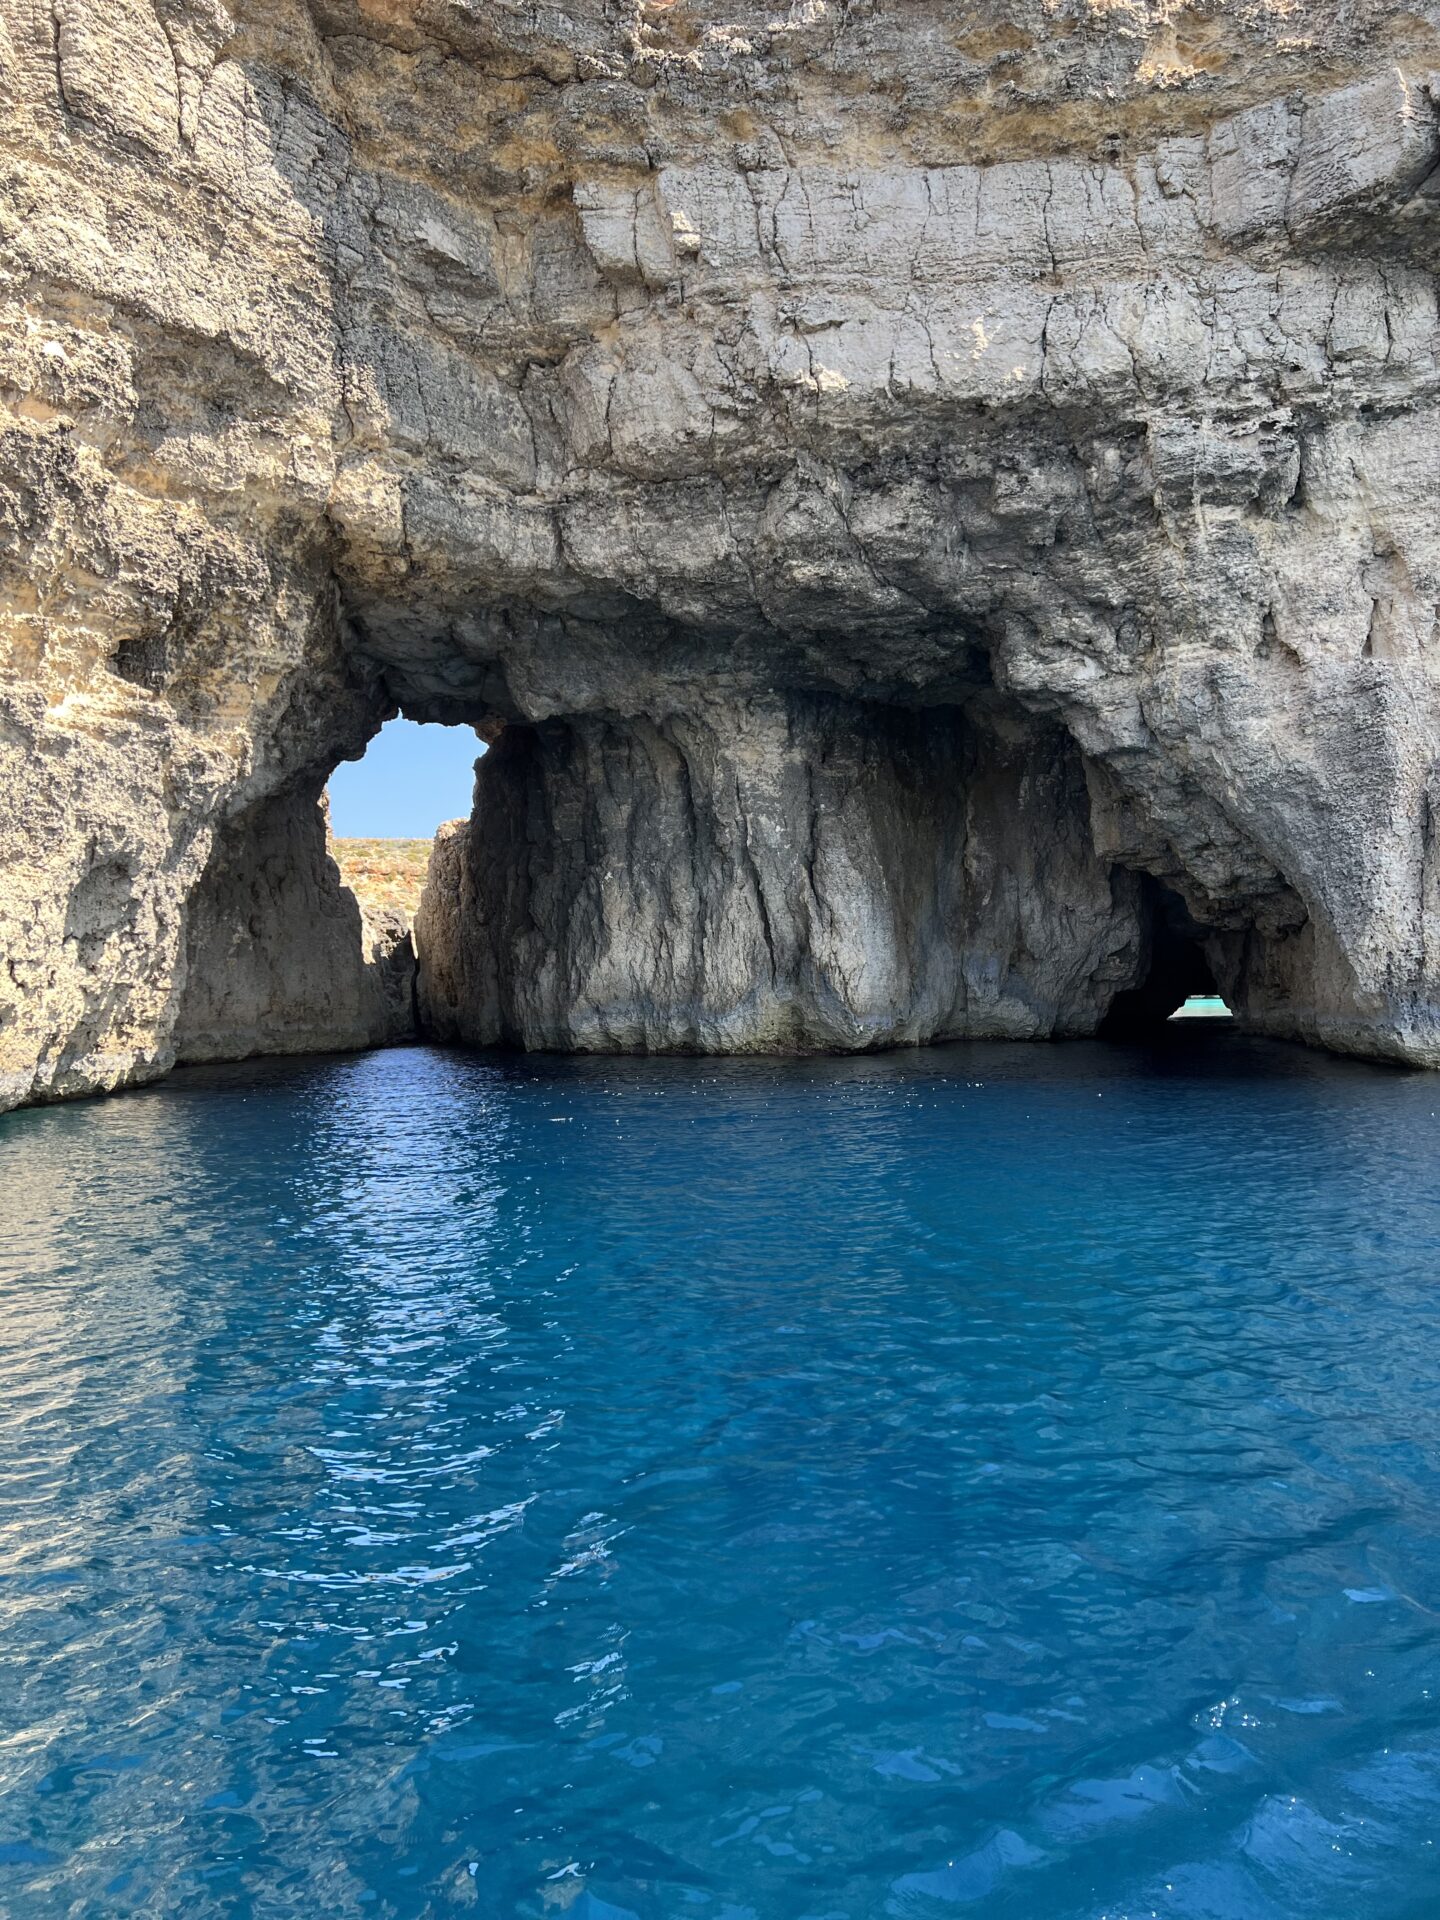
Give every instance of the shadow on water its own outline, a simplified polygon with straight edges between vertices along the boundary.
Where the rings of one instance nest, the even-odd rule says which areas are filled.
[[[1140,1039],[1069,1040],[1052,1042],[962,1041],[857,1054],[723,1056],[562,1054],[484,1051],[425,1044],[377,1053],[298,1056],[182,1067],[154,1086],[137,1090],[139,1097],[209,1092],[252,1093],[263,1088],[329,1084],[335,1075],[373,1072],[377,1063],[418,1059],[449,1063],[462,1076],[467,1070],[518,1085],[618,1082],[661,1085],[767,1086],[846,1085],[984,1076],[1045,1086],[1096,1078],[1132,1079],[1149,1073],[1269,1081],[1277,1077],[1332,1084],[1356,1077],[1389,1083],[1400,1077],[1428,1087],[1430,1075],[1402,1064],[1365,1061],[1242,1032],[1227,1013],[1202,1019],[1173,1016]]]
[[[427,1051],[191,1069],[124,1099],[10,1115],[0,1136],[0,1909],[19,1915],[550,1915],[667,1920],[679,1913],[1088,1919],[1129,1912],[1208,1920],[1428,1914],[1440,1788],[1440,1422],[1436,1082],[1181,1022],[1147,1045],[987,1043],[829,1060],[534,1059]]]

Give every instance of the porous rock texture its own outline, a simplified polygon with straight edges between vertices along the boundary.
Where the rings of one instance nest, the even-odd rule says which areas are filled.
[[[855,1047],[947,1035],[1087,1032],[1201,966],[1252,1028],[1372,1055],[1440,1065],[1440,888],[1435,841],[1439,555],[1440,3],[1425,0],[799,0],[789,7],[654,0],[0,0],[0,699],[0,1096],[7,1104],[151,1078],[177,1058],[394,1039],[414,1031],[402,935],[364,925],[327,857],[318,794],[391,712],[477,725],[489,739],[472,824],[441,836],[417,930],[422,1018],[450,1037],[563,1047]]]

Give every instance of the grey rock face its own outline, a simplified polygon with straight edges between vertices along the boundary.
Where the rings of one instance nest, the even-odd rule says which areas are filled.
[[[230,1060],[256,1055],[367,1048],[411,1039],[415,1031],[415,968],[412,942],[402,916],[389,912],[367,920],[328,853],[325,815],[315,796],[304,791],[267,800],[225,827],[213,844],[209,866],[189,904],[183,990],[172,1039],[178,1061]]]
[[[78,1093],[162,1072],[181,1050],[365,1043],[400,1019],[331,906],[313,956],[283,903],[333,901],[322,841],[284,813],[395,710],[500,729],[470,830],[441,840],[420,925],[421,1000],[440,1032],[558,1047],[868,1046],[953,1033],[1087,1032],[1182,946],[1253,1027],[1352,1051],[1440,1065],[1434,818],[1440,589],[1440,330],[1435,287],[1440,11],[1431,1],[997,0],[702,10],[586,1],[526,12],[431,0],[0,0],[0,86],[10,127],[0,175],[0,1100]]]
[[[915,713],[829,700],[731,704],[658,721],[599,717],[508,728],[481,764],[473,821],[438,845],[417,925],[425,1026],[447,1039],[563,1050],[760,1051],[884,1046],[969,1034],[1028,1038],[1091,1032],[1139,968],[1138,883],[1095,856],[1080,756],[1058,731],[1036,727],[1008,741],[954,707]]]

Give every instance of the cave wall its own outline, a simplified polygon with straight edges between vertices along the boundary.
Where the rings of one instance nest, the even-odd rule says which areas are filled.
[[[637,838],[634,876],[578,878],[573,846],[485,876],[475,833],[458,848],[449,977],[475,983],[455,1028],[599,1045],[610,1030],[727,1045],[783,1029],[793,1044],[858,1044],[984,1019],[985,992],[946,985],[989,967],[1000,1023],[1066,1031],[1113,989],[1091,874],[1069,841],[1084,826],[1098,871],[1151,875],[1185,902],[1242,1018],[1265,1030],[1378,1056],[1440,1063],[1433,815],[1440,590],[1440,337],[1434,265],[1440,11],[1431,1],[983,0],[959,14],[933,0],[726,9],[590,0],[521,12],[441,0],[0,0],[0,822],[0,1101],[82,1092],[156,1074],[173,1061],[207,875],[233,823],[323,777],[392,711],[531,730],[526,806],[583,821],[595,859],[627,851],[607,784],[636,778],[676,823],[670,755],[743,796],[712,804],[717,848],[809,752],[780,742],[797,713],[849,714],[853,779],[903,791],[911,747],[885,763],[896,714],[1004,705],[1016,739],[1032,723],[1074,743],[1090,804],[1062,800],[1042,862],[1076,878],[1082,924],[1071,941],[1054,910],[1038,952],[1006,921],[966,922],[952,844],[919,883],[876,878],[883,819],[832,782],[835,833],[774,839],[761,888],[782,935],[773,966],[728,869],[686,891],[690,841]],[[458,900],[547,901],[550,988],[530,993],[485,927],[459,928]],[[671,988],[657,933],[618,942],[605,885],[677,915]],[[739,955],[756,959],[754,1017],[736,1000]],[[1091,986],[1068,979],[1066,954],[1095,952]],[[921,951],[930,928],[959,929],[954,953]],[[509,846],[519,798],[489,797]],[[996,861],[1019,844],[997,819]]]
[[[605,715],[508,727],[479,765],[473,818],[438,841],[417,923],[423,1024],[442,1039],[564,1050],[767,1051],[868,1048],[963,1036],[1045,1037],[1093,1032],[1116,992],[1132,984],[1139,958],[1138,883],[1095,856],[1080,758],[1063,733],[1030,722],[997,733],[975,714],[949,708],[911,713],[832,700],[739,703],[656,719]]]
[[[325,806],[312,790],[303,788],[269,798],[227,824],[215,839],[206,871],[189,901],[182,989],[172,1042],[178,1063],[238,1059],[256,1055],[363,1049],[416,1038],[415,961],[408,925],[398,912],[364,914],[330,854]]]

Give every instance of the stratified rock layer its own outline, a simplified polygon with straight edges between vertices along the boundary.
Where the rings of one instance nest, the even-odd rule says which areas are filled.
[[[1436,213],[1440,7],[1380,0],[1035,0],[661,7],[594,0],[524,12],[453,0],[0,0],[0,562],[0,1099],[60,1096],[161,1073],[179,1053],[362,1043],[411,1031],[371,937],[337,900],[321,833],[286,812],[397,708],[496,734],[472,828],[441,843],[420,928],[421,1000],[438,1030],[476,1040],[587,1047],[865,1046],[956,1032],[1088,1032],[1186,946],[1253,1027],[1363,1053],[1440,1064],[1434,821],[1440,568]],[[297,910],[326,929],[308,954]]]

